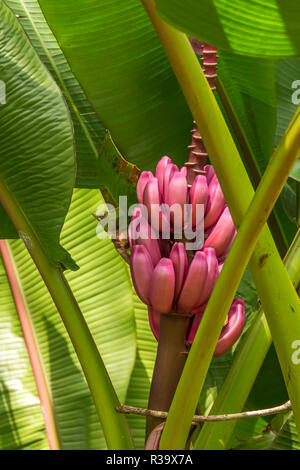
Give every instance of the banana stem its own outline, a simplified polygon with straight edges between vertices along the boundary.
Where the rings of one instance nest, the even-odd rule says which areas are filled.
[[[185,342],[188,317],[183,314],[160,314],[160,320],[159,339],[156,360],[152,380],[148,404],[148,408],[153,410],[168,411],[170,406],[179,380],[186,361],[187,353]],[[148,437],[152,430],[165,419],[149,416],[148,415],[146,422],[146,436]]]

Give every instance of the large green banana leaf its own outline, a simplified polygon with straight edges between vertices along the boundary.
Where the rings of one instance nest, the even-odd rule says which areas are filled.
[[[66,266],[71,266],[72,262],[69,255],[59,244],[59,235],[70,203],[75,175],[75,168],[72,127],[68,112],[59,89],[33,49],[12,11],[0,0],[0,79],[6,84],[6,104],[0,105],[0,125],[1,135],[0,168],[1,202],[7,207],[12,207],[12,201],[18,205],[18,216],[25,219],[35,232],[44,248],[47,247],[49,258]],[[25,232],[20,234],[30,246],[31,242]]]
[[[124,402],[136,353],[136,343],[133,308],[133,297],[131,283],[125,263],[117,253],[110,239],[100,240],[96,235],[96,222],[92,215],[103,202],[99,191],[78,189],[74,193],[72,204],[62,231],[62,241],[70,252],[79,262],[81,269],[75,272],[66,272],[67,279],[79,304],[95,340],[121,402]],[[33,324],[52,395],[59,428],[64,449],[105,449],[105,441],[94,405],[90,393],[71,343],[50,296],[26,249],[20,240],[14,240],[10,245],[23,288],[24,293]],[[1,266],[0,317],[1,324],[0,343],[1,359],[0,366],[0,424],[2,448],[33,448],[38,449],[47,447],[45,429],[36,390],[17,315],[3,271]]]
[[[245,55],[260,56],[282,57],[299,55],[300,51],[299,23],[300,17],[300,6],[298,0],[264,0],[260,1],[252,0],[231,0],[230,2],[222,0],[187,0],[183,2],[179,0],[156,0],[157,9],[164,19],[193,37],[197,38],[226,50]]]
[[[126,159],[143,169],[153,169],[158,160],[166,153],[178,163],[183,163],[187,158],[186,146],[190,143],[189,131],[192,126],[192,118],[172,70],[140,0],[127,0],[127,2],[98,0],[74,1],[71,8],[68,0],[56,0],[48,1],[40,0],[40,4],[45,17],[74,73],[90,102],[104,125],[108,128],[117,147]]]
[[[25,30],[35,50],[58,84],[69,108],[71,114],[75,139],[77,171],[75,184],[79,187],[106,188],[112,201],[118,206],[118,194],[127,195],[131,204],[137,201],[133,196],[134,178],[130,178],[130,171],[136,176],[137,172],[132,165],[127,165],[122,158],[113,144],[107,144],[110,140],[102,124],[86,98],[79,84],[72,73],[68,64],[44,18],[37,0],[9,0],[7,3],[14,13]],[[0,235],[4,238],[18,238],[18,234],[1,205],[0,210],[0,218],[1,222]]]
[[[42,61],[46,66],[61,89],[70,111],[74,127],[77,166],[76,185],[80,187],[92,188],[96,188],[100,186],[100,179],[101,175],[98,175],[96,164],[96,159],[105,134],[105,130],[85,96],[79,84],[71,71],[67,62],[43,16],[37,0],[7,0],[7,4],[17,16],[20,23],[25,30],[34,48]]]

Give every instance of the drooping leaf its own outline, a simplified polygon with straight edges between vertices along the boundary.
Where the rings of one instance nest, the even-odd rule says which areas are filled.
[[[192,119],[178,84],[155,32],[140,1],[136,0],[129,0],[125,2],[88,0],[84,2],[74,1],[71,8],[67,0],[40,1],[43,13],[74,73],[90,102],[104,125],[108,128],[117,147],[126,160],[135,164],[142,169],[152,169],[161,157],[166,154],[173,158],[178,163],[183,163],[187,157],[186,147],[190,141],[189,131],[192,126]]]
[[[97,173],[96,159],[103,140],[105,136],[105,129],[98,118],[73,74],[68,63],[63,54],[41,11],[39,4],[37,0],[7,0],[7,4],[17,16],[20,23],[28,35],[32,44],[39,56],[50,72],[60,88],[68,105],[71,115],[74,127],[77,166],[76,183],[76,187],[95,188],[99,188],[103,182],[103,178]]]
[[[221,0],[204,0],[200,2],[196,0],[187,0],[183,2],[175,0],[170,3],[168,0],[157,0],[156,3],[158,11],[162,18],[191,36],[223,49],[245,55],[258,56],[283,57],[300,55],[300,41],[298,31],[300,15],[300,6],[297,0],[286,1],[282,0],[265,0],[261,1],[249,0],[235,0],[228,2]]]
[[[133,299],[131,285],[126,265],[117,253],[109,239],[99,240],[96,234],[96,221],[91,215],[103,201],[99,191],[78,189],[74,193],[70,210],[63,228],[62,241],[74,257],[79,260],[81,269],[75,272],[66,272],[66,277],[79,304],[95,340],[121,402],[124,402],[135,358],[136,346],[133,311]],[[21,241],[10,241],[11,248],[23,287],[24,293],[31,316],[52,395],[64,449],[104,449],[106,444],[92,399],[72,345],[49,294],[41,278]],[[19,433],[19,441],[11,443],[12,447],[26,448],[30,446],[36,449],[45,448],[45,430],[41,418],[36,418],[40,412],[31,372],[15,309],[11,309],[3,321],[0,338],[0,351],[4,344],[9,351],[10,371],[23,371],[27,381],[18,399],[11,396],[10,408],[0,408],[2,415],[0,428],[4,433],[7,428],[3,423],[12,422]],[[36,409],[32,406],[28,408],[26,399],[27,388],[33,392]],[[1,305],[9,305],[10,293],[1,289]],[[13,349],[20,343],[22,347],[22,355],[21,360]],[[0,392],[0,400],[7,400],[5,394]],[[2,436],[4,449],[6,444],[5,436]],[[7,380],[6,388],[11,385]]]
[[[24,28],[41,59],[51,73],[63,93],[69,108],[73,122],[76,148],[77,172],[75,186],[86,188],[102,188],[108,191],[109,197],[115,205],[118,205],[118,196],[123,195],[128,197],[132,204],[137,199],[132,195],[135,184],[134,174],[130,180],[129,170],[135,170],[132,164],[125,168],[123,159],[114,145],[108,145],[110,140],[104,127],[100,121],[71,70],[69,65],[60,48],[41,11],[38,0],[9,0],[8,4],[17,15],[20,22]]]
[[[30,225],[53,261],[74,267],[74,263],[66,251],[59,245],[59,235],[70,203],[75,175],[75,167],[72,128],[67,109],[57,86],[38,57],[14,15],[1,0],[0,5],[0,78],[6,85],[6,104],[0,106],[0,125],[1,135],[0,168],[1,202],[7,210],[13,200],[19,208],[13,210]],[[28,239],[28,234],[22,232],[21,236]]]

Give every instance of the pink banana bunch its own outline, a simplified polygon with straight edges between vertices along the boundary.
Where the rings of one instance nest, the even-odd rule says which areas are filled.
[[[160,315],[169,313],[192,314],[186,336],[187,342],[192,343],[204,312],[206,304],[210,296],[227,254],[236,234],[233,222],[219,183],[212,166],[205,166],[203,173],[197,175],[192,185],[188,185],[185,166],[180,170],[166,155],[158,163],[155,176],[149,171],[142,172],[137,184],[137,195],[139,203],[148,209],[145,217],[142,208],[135,208],[129,228],[129,240],[131,248],[130,266],[133,283],[136,291],[141,300],[148,305],[149,321],[154,335],[158,340]],[[184,226],[189,222],[197,231],[196,218],[197,203],[204,207],[204,243],[201,249],[195,252],[193,259],[189,262],[184,242],[175,240],[172,235],[178,222]],[[235,299],[228,314],[227,322],[224,326],[215,351],[215,355],[223,354],[234,344],[242,332],[244,325],[244,304],[242,300]],[[163,226],[169,225],[171,235],[169,241],[162,238]],[[190,204],[191,210],[187,217],[185,210],[185,204]],[[164,205],[171,208],[169,219],[164,209]]]

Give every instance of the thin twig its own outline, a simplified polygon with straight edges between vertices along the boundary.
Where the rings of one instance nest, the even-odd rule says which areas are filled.
[[[280,413],[291,410],[291,403],[292,402],[288,401],[281,405],[271,408],[263,409],[259,410],[249,411],[239,413],[216,415],[205,416],[199,415],[194,415],[193,422],[211,422],[224,421],[244,418],[265,416]],[[131,406],[125,405],[121,405],[116,408],[117,412],[125,414],[132,414],[146,416],[152,416],[158,418],[166,419],[168,415],[168,412],[139,408]]]

